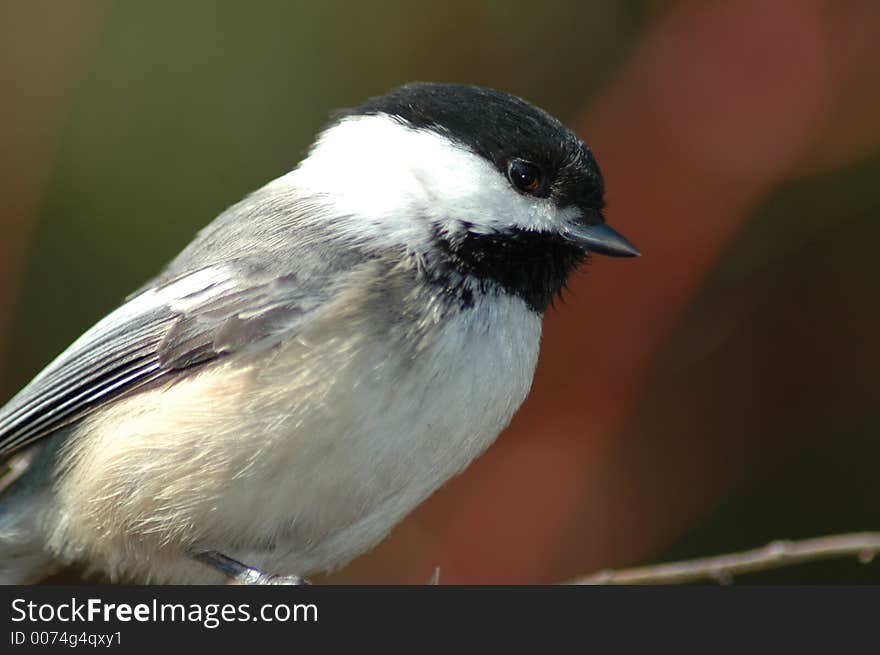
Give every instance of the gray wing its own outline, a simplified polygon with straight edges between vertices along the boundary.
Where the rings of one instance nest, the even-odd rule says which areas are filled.
[[[329,294],[321,292],[321,285],[307,284],[295,274],[249,268],[242,263],[229,262],[213,265],[161,282],[138,293],[85,333],[0,410],[0,457],[4,457],[63,426],[85,416],[119,396],[154,381],[243,349],[270,347],[284,335],[293,332],[306,317],[325,301]]]

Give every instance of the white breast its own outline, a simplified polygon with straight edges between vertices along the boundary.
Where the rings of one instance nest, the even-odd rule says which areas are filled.
[[[304,420],[299,429],[303,434],[321,435],[306,447],[290,453],[288,462],[278,461],[275,472],[283,490],[278,493],[279,506],[287,504],[288,543],[266,562],[271,570],[300,571],[322,570],[340,565],[379,542],[393,526],[447,480],[464,469],[495,440],[523,402],[530,388],[537,360],[542,321],[518,299],[505,297],[479,305],[446,323],[418,359],[401,368],[405,373],[397,378],[394,367],[375,360],[374,377],[357,390],[358,403],[351,405],[351,392],[341,385],[333,389],[322,403],[329,413]],[[308,478],[288,475],[292,469],[308,472]],[[359,370],[365,363],[356,359],[349,364]],[[247,555],[259,560],[259,552]]]
[[[477,301],[475,306],[442,322],[413,358],[378,347],[376,331],[386,329],[331,315],[281,348],[243,367],[241,361],[213,366],[180,382],[126,399],[85,420],[69,443],[56,503],[47,519],[49,544],[63,557],[92,559],[101,568],[164,582],[217,582],[213,572],[188,558],[192,549],[212,549],[272,572],[303,574],[338,567],[379,542],[400,519],[487,448],[510,420],[528,394],[537,360],[542,319],[517,298],[503,296]],[[341,298],[339,312],[357,300]]]

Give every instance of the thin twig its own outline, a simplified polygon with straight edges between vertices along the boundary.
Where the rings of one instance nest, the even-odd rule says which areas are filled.
[[[673,584],[707,580],[728,583],[737,575],[783,567],[823,559],[846,557],[857,557],[861,563],[869,563],[880,550],[880,532],[866,532],[826,536],[798,541],[776,541],[757,549],[718,556],[628,569],[602,571],[570,581],[565,584],[580,585]]]

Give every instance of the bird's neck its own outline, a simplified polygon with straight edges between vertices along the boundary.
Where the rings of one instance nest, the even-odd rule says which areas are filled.
[[[506,231],[483,234],[468,231],[460,235],[450,236],[437,231],[434,236],[435,246],[433,260],[428,263],[437,282],[447,287],[450,292],[463,294],[467,301],[467,291],[478,292],[502,291],[521,298],[534,312],[543,313],[562,290],[569,275],[586,257],[585,251],[556,234],[518,229]]]

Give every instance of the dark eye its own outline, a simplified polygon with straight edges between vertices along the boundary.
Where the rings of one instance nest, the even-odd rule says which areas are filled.
[[[516,188],[525,193],[533,194],[541,189],[542,185],[542,176],[540,168],[531,162],[519,159],[516,159],[509,162],[508,167],[508,177],[510,181]]]

